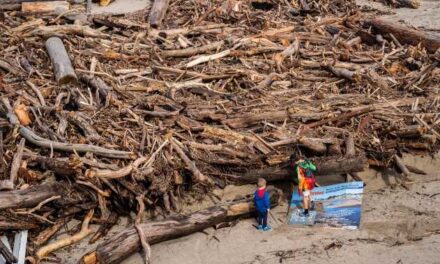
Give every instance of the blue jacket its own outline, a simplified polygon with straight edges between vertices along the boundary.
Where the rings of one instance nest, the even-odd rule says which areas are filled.
[[[270,210],[270,199],[269,194],[265,189],[262,197],[259,197],[258,194],[258,190],[256,190],[254,194],[254,200],[255,206],[257,211],[261,213],[266,213],[269,208]]]

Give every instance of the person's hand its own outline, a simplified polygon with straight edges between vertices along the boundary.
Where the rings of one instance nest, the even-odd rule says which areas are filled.
[[[271,211],[270,210],[270,208],[266,210],[268,211],[267,212]]]

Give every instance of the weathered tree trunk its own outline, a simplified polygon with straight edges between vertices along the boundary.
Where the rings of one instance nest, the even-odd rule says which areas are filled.
[[[273,112],[268,112],[256,114],[250,114],[240,115],[240,117],[228,119],[224,120],[223,123],[228,126],[232,128],[243,128],[251,126],[259,123],[266,120],[270,120],[272,122],[279,122],[283,121],[287,119],[299,119],[304,122],[309,121],[315,121],[320,120],[328,114],[324,113],[298,114],[293,114],[286,111],[275,111]]]
[[[51,158],[40,156],[28,155],[24,154],[25,158],[27,158],[28,165],[32,165],[35,161],[42,169],[54,171],[53,172],[57,175],[69,177],[73,177],[80,174],[81,170],[82,162],[75,157],[65,158]]]
[[[39,2],[42,0],[0,0],[0,5],[9,4],[20,4],[24,2]],[[69,0],[66,2],[73,3],[74,3],[74,0]],[[60,1],[58,0],[43,0],[46,1]]]
[[[420,0],[388,0],[386,1],[392,5],[392,6],[397,7],[407,7],[416,9],[420,7],[421,3],[420,4]]]
[[[193,213],[188,216],[167,218],[169,219],[141,224],[140,227],[146,235],[146,240],[150,245],[201,231],[206,228],[241,217],[246,216],[255,211],[251,195],[247,199],[233,202],[223,205],[218,205]],[[83,263],[91,264],[94,263],[103,263],[108,264],[119,263],[132,254],[141,249],[141,245],[138,233],[133,226],[99,245],[96,250],[87,255],[83,259]],[[270,194],[272,206],[277,206],[280,196],[280,191],[275,188],[267,188]]]
[[[335,138],[324,139],[316,138],[309,138],[303,137],[298,140],[298,142],[301,146],[306,148],[318,154],[324,154],[328,153],[332,155],[336,155],[341,154],[340,145],[340,141]]]
[[[203,46],[197,47],[192,47],[183,49],[171,50],[166,50],[161,52],[161,56],[164,57],[190,57],[198,54],[202,54],[212,50],[216,50],[220,48],[220,47],[224,45],[224,41],[218,41]]]
[[[35,206],[46,199],[61,194],[63,188],[58,184],[45,184],[41,185],[33,186],[23,190],[10,191],[0,192],[0,210],[11,208],[27,208]]]
[[[154,2],[150,12],[149,18],[149,22],[152,27],[155,28],[159,27],[163,20],[167,11],[169,4],[170,0],[154,0]]]
[[[73,82],[77,82],[77,77],[73,68],[69,57],[63,43],[61,39],[57,37],[50,37],[46,42],[46,48],[51,59],[56,80],[60,84],[65,84]]]
[[[66,1],[46,1],[42,2],[23,2],[22,5],[21,11],[25,14],[38,14],[45,13],[64,12],[68,10],[69,10],[70,4]]]
[[[346,153],[345,154],[346,157],[351,157],[355,156],[356,152],[355,149],[354,138],[352,134],[349,134],[346,139],[345,142]],[[350,176],[356,181],[362,181],[357,172],[349,172],[351,173],[347,173],[347,179],[349,175]]]
[[[384,34],[393,34],[400,43],[404,44],[408,44],[416,46],[420,43],[431,53],[437,52],[435,51],[440,48],[440,36],[439,34],[424,32],[424,31],[412,29],[404,25],[394,22],[381,19],[373,19],[366,22],[366,26],[372,26],[377,33]]]
[[[38,228],[38,221],[34,221],[28,217],[24,215],[16,215],[6,212],[1,212],[0,215],[0,233],[2,232],[1,231],[22,230],[27,230],[31,229]]]
[[[395,164],[406,177],[410,175],[410,172],[406,166],[401,159],[401,158],[396,155],[393,156],[393,157]]]
[[[426,133],[427,132],[427,128],[423,126],[417,125],[412,125],[399,130],[395,132],[396,136],[400,137],[411,138],[419,137]]]
[[[361,155],[357,155],[349,157],[333,157],[317,158],[311,159],[316,166],[317,167],[316,176],[322,176],[330,174],[339,174],[357,172],[362,171],[368,166],[368,162],[365,156]],[[285,163],[281,165],[276,167],[271,167],[264,169],[250,171],[237,180],[240,183],[256,183],[258,178],[263,177],[269,182],[283,180],[293,180],[294,174],[292,169],[289,164]]]

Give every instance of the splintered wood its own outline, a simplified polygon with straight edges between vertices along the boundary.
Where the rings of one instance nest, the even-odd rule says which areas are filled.
[[[392,21],[371,18],[361,12],[353,0],[235,1],[212,0],[182,1],[155,0],[150,9],[124,16],[92,15],[86,13],[86,4],[74,4],[81,1],[55,1],[43,3],[36,1],[0,0],[1,10],[11,10],[11,5],[20,6],[0,17],[0,231],[11,236],[15,230],[30,229],[28,252],[34,261],[52,257],[56,250],[87,238],[93,232],[88,223],[101,225],[89,240],[94,242],[105,236],[120,216],[138,212],[137,229],[133,228],[119,236],[126,245],[107,243],[83,260],[88,263],[114,263],[140,248],[139,235],[146,239],[142,244],[147,254],[149,244],[200,230],[196,223],[189,222],[196,214],[156,231],[161,239],[152,240],[150,230],[157,225],[140,223],[142,219],[168,219],[187,203],[194,203],[213,194],[213,189],[231,184],[255,183],[259,176],[271,181],[293,179],[288,157],[294,152],[301,153],[316,162],[318,179],[332,173],[350,175],[359,180],[357,173],[370,164],[379,168],[394,167],[406,175],[419,169],[405,166],[400,156],[405,152],[433,152],[437,150],[440,125],[438,86],[440,79],[440,34],[424,32]],[[82,226],[66,238],[51,238],[64,231],[63,224],[74,218],[83,220]],[[207,210],[202,226],[216,224],[210,213],[219,212],[221,221],[229,217],[223,206]],[[392,5],[415,4],[419,1],[394,0]]]

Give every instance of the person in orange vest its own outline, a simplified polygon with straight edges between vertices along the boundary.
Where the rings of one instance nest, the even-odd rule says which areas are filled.
[[[314,175],[314,171],[316,171],[316,167],[310,160],[304,159],[300,156],[298,157],[294,154],[292,154],[291,159],[292,165],[294,169],[298,182],[298,189],[300,196],[303,196],[303,206],[304,210],[300,215],[304,217],[309,217],[309,211],[312,204],[311,197],[311,192],[315,186],[316,180]]]

